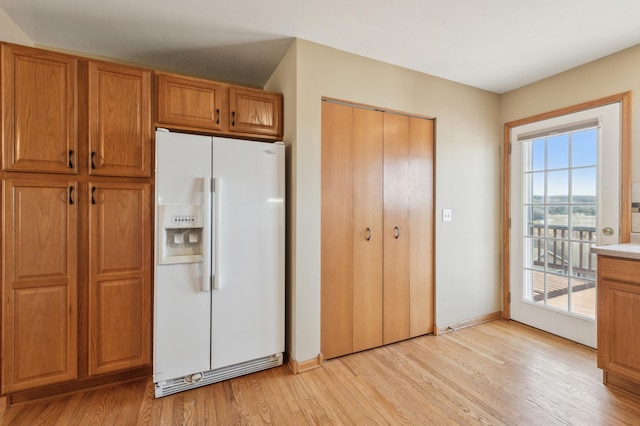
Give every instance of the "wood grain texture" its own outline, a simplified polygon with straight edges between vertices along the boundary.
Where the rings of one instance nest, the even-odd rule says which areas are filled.
[[[74,181],[4,180],[3,184],[4,206],[2,297],[2,393],[13,392],[73,379],[77,376],[77,247],[77,185]]]
[[[94,200],[95,204],[91,203],[89,231],[90,236],[89,253],[90,264],[89,277],[89,375],[116,371],[148,364],[150,360],[151,322],[151,282],[150,278],[151,258],[151,245],[144,243],[150,241],[152,222],[150,206],[150,185],[141,183],[90,183],[90,191],[87,198]]]
[[[353,352],[353,173],[352,169],[353,159],[353,108],[333,103],[322,102],[322,110],[321,195],[322,199],[321,218],[321,351],[325,357],[330,358]]]
[[[354,120],[353,151],[353,225],[352,231],[353,241],[353,348],[354,352],[382,345],[383,300],[383,208],[382,189],[383,113],[379,111],[352,107]]]
[[[47,400],[11,406],[0,417],[0,424],[23,425],[43,424],[52,425],[275,425],[360,424],[439,424],[546,425],[637,424],[640,414],[639,399],[602,385],[594,350],[513,322],[499,320],[440,336],[424,336],[324,362],[324,367],[294,376],[286,366],[272,369],[159,399],[153,399],[153,385],[149,379]]]
[[[410,337],[426,334],[434,331],[434,200],[434,121],[414,117],[410,117],[410,133],[409,182],[410,199],[409,209],[410,219],[409,228],[411,233],[410,246]]]
[[[90,164],[89,171],[91,175],[151,177],[151,75],[150,71],[104,62],[90,61],[88,69],[89,117],[89,146],[93,157],[87,159]]]
[[[156,72],[157,104],[157,120],[160,124],[169,125],[181,125],[214,130],[220,130],[227,121],[228,113],[226,98],[228,86],[212,81],[170,74]]]
[[[394,114],[385,114],[383,127],[384,149],[384,175],[383,258],[383,277],[384,282],[383,299],[383,342],[387,344],[408,338],[410,334],[410,244],[413,233],[410,227],[410,116]]]
[[[229,130],[232,132],[251,133],[261,135],[282,136],[283,130],[282,122],[283,110],[283,97],[281,94],[266,92],[259,90],[234,86],[229,87]]]
[[[597,299],[598,313],[597,318],[598,324],[598,366],[603,369],[605,381],[607,383],[607,373],[611,373],[621,378],[633,382],[637,385],[634,389],[640,389],[640,329],[635,325],[640,315],[640,261],[616,258],[598,255],[598,288]]]
[[[77,115],[77,58],[70,56],[27,47],[5,44],[2,48],[2,62],[0,75],[2,76],[2,123],[3,165],[5,169],[16,171],[24,170],[54,173],[74,174],[78,171],[76,158],[71,158],[73,165],[69,167],[70,149],[77,155],[78,140],[76,131]]]

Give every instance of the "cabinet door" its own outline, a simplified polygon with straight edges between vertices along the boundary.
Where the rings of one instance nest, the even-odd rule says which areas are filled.
[[[21,46],[2,45],[2,114],[3,168],[8,170],[73,174],[77,172],[76,162],[77,144],[77,61],[74,57]]]
[[[210,81],[161,73],[157,73],[157,119],[160,124],[173,125],[213,130],[222,130],[223,115],[223,100],[227,90],[227,86]]]
[[[384,240],[384,303],[383,307],[384,315],[383,335],[385,344],[391,343],[408,338],[410,334],[410,244],[412,233],[409,228],[410,222],[410,188],[409,184],[410,170],[410,161],[409,116],[386,113],[384,119]]]
[[[433,158],[434,124],[433,120],[410,117],[410,135],[409,180],[410,202],[409,206],[411,238],[409,251],[410,267],[410,338],[434,332],[434,301],[433,266],[434,260],[433,249],[434,245],[433,168]]]
[[[353,352],[381,346],[383,341],[383,329],[382,325],[383,315],[383,270],[383,235],[382,162],[383,112],[359,108],[353,108],[354,125],[353,146],[353,273]]]
[[[4,218],[2,293],[3,300],[2,311],[3,318],[2,335],[2,393],[14,392],[75,379],[77,375],[77,213],[76,182],[52,181],[5,180],[3,184]]]
[[[353,352],[353,221],[353,174],[352,170],[353,158],[353,107],[326,102],[322,102],[322,116],[321,195],[322,199],[321,218],[321,350],[324,357],[328,359]]]
[[[229,97],[230,121],[229,130],[233,132],[246,133],[264,136],[282,137],[282,113],[283,103],[281,94],[270,93],[252,89],[236,87],[229,88]]]
[[[99,62],[90,62],[88,79],[89,91],[89,167],[91,175],[124,176],[134,176],[149,177],[151,172],[151,119],[150,115],[151,95],[151,72],[114,64]]]
[[[151,229],[150,188],[149,184],[127,183],[107,183],[91,182],[87,196],[90,204],[89,243],[90,275],[89,290],[89,375],[95,375],[143,365],[150,363],[151,286]]]
[[[640,315],[640,262],[631,260],[610,258],[598,256],[598,290],[597,295],[598,301],[598,367],[640,383],[640,333],[635,325]]]

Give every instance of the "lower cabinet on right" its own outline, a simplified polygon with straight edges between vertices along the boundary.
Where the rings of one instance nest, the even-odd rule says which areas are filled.
[[[640,260],[621,258],[598,255],[598,356],[598,367],[603,370],[603,382],[608,385],[623,389],[640,395],[640,329],[638,325],[640,321]]]

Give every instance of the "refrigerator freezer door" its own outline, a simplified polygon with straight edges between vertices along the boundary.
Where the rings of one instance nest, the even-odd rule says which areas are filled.
[[[158,239],[161,223],[156,216],[156,259],[154,297],[154,355],[153,378],[155,383],[210,369],[210,325],[211,291],[203,291],[203,281],[207,272],[207,260],[210,256],[210,230],[206,229],[211,214],[210,197],[205,194],[211,174],[211,138],[207,137],[163,132],[156,133],[156,215],[158,215],[158,205],[172,206],[179,205],[202,205],[205,215],[203,235],[206,239],[203,255],[205,262],[177,264],[158,264],[158,248],[163,242]]]
[[[284,219],[285,212],[284,153],[284,145],[213,138],[213,175],[217,193],[213,195],[214,210],[217,216],[214,220],[219,222],[216,246],[220,249],[214,256],[219,262],[213,267],[217,274],[212,297],[212,369],[218,368],[282,352],[284,348]]]

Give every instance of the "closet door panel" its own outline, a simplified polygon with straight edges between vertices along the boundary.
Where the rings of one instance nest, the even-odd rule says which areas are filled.
[[[384,293],[383,291],[384,305],[383,337],[386,344],[409,338],[410,318],[410,241],[411,237],[409,208],[410,202],[410,160],[409,117],[397,114],[385,113],[384,118],[384,246],[383,254],[384,258]]]
[[[323,356],[328,359],[353,352],[353,299],[352,295],[353,263],[353,176],[352,172],[353,156],[353,107],[323,101],[322,105],[321,200],[321,349]]]
[[[382,222],[382,209],[383,205],[382,192],[383,113],[378,111],[354,107],[353,185],[353,352],[364,350],[382,345],[382,293],[383,289],[382,278],[382,237],[383,233]]]
[[[434,293],[433,280],[433,222],[433,137],[434,131],[433,120],[411,117],[410,122],[410,163],[409,167],[410,179],[410,227],[411,231],[410,250],[410,338],[433,332],[434,324],[433,297]]]

